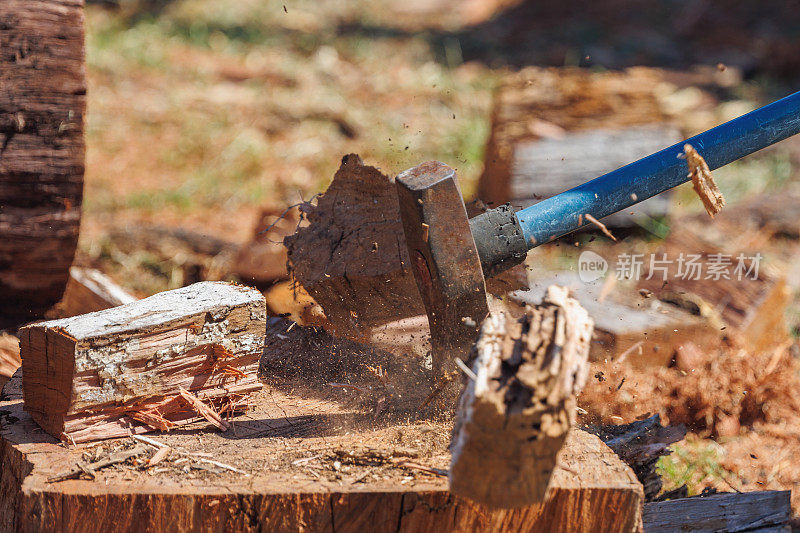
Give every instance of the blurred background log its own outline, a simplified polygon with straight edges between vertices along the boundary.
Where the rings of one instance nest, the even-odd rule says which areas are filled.
[[[84,167],[84,149],[83,126],[86,92],[84,40],[83,0],[4,0],[0,5],[0,327],[13,326],[40,316],[61,298],[66,285],[77,242],[81,209]]]

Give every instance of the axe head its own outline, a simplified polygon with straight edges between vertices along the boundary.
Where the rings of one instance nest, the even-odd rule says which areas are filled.
[[[430,328],[434,377],[455,370],[454,358],[466,358],[477,337],[480,325],[488,313],[488,308],[484,276],[480,260],[454,170],[443,163],[433,161],[424,163],[400,174],[396,179],[400,211],[412,269],[428,316]]]

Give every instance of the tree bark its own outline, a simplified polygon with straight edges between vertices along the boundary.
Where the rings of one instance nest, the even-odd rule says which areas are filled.
[[[83,128],[86,92],[84,40],[83,0],[4,0],[0,5],[0,328],[12,326],[40,317],[60,299],[66,285],[78,238],[84,169],[84,147]]]

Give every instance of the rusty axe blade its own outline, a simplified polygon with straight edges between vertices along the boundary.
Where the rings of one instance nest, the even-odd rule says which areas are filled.
[[[424,163],[400,174],[396,180],[401,217],[413,272],[429,318],[434,375],[438,377],[455,369],[454,358],[465,359],[477,336],[479,326],[488,313],[484,274],[454,170],[442,163],[433,161]]]

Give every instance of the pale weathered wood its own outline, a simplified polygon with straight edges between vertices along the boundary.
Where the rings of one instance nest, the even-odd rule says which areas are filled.
[[[791,491],[759,491],[744,493],[719,493],[701,497],[683,498],[661,502],[645,503],[643,510],[644,533],[671,533],[677,531],[684,531],[769,532],[789,531],[788,522],[792,515],[790,501]]]
[[[526,307],[523,317],[517,320],[504,313],[490,314],[484,322],[475,349],[471,376],[460,398],[451,447],[450,489],[454,493],[493,507],[504,508],[521,507],[543,501],[561,448],[576,417],[576,398],[587,378],[589,346],[594,322],[577,301],[569,297],[566,287],[550,286],[540,307]]]
[[[376,531],[380,532],[455,531],[587,531],[629,532],[641,527],[642,490],[630,469],[593,435],[578,431],[569,435],[551,485],[551,498],[545,502],[514,510],[495,510],[448,493],[446,479],[389,465],[383,468],[392,478],[366,476],[333,470],[332,461],[316,459],[308,469],[308,461],[292,465],[294,458],[313,458],[316,452],[302,451],[304,445],[319,450],[352,450],[372,434],[349,425],[334,432],[327,420],[346,415],[329,402],[310,401],[306,396],[285,394],[267,387],[255,395],[254,402],[261,407],[234,421],[238,434],[163,434],[158,440],[176,449],[203,441],[199,450],[220,461],[247,468],[247,458],[255,458],[254,466],[294,452],[280,469],[248,468],[249,478],[234,472],[199,477],[182,473],[178,476],[153,472],[149,476],[128,465],[128,477],[100,471],[94,481],[82,479],[47,484],[47,479],[73,468],[87,450],[82,446],[65,448],[40,430],[23,409],[20,399],[0,403],[0,531],[198,531]],[[398,422],[383,431],[402,435],[408,426]]]
[[[99,271],[91,268],[71,267],[69,279],[61,301],[53,309],[48,312],[48,318],[64,318],[101,310],[133,302],[138,299],[107,276]]]
[[[603,279],[588,283],[580,280],[577,274],[570,272],[562,272],[552,276],[533,279],[530,291],[515,291],[510,297],[517,302],[534,305],[541,302],[547,287],[554,284],[566,286],[594,320],[595,326],[590,355],[592,361],[614,360],[625,352],[626,358],[634,367],[641,368],[647,366],[666,366],[670,364],[677,349],[688,342],[705,349],[713,349],[718,346],[724,332],[713,322],[680,309],[649,299],[642,298],[639,294],[623,291],[616,291],[601,300]],[[609,272],[607,276],[614,276],[615,272]]]
[[[3,0],[0,4],[0,327],[17,325],[38,317],[59,300],[66,285],[78,238],[84,167],[83,125],[86,87],[84,53],[83,0]]]
[[[263,296],[254,289],[218,282],[203,282],[157,295],[125,305],[80,316],[29,325],[20,330],[26,409],[47,432],[58,438],[78,442],[142,432],[187,422],[197,416],[179,396],[180,387],[190,390],[209,400],[236,399],[261,388],[256,376],[258,363],[263,347],[266,315]]]
[[[509,75],[504,79],[496,93],[492,119],[492,130],[487,144],[484,168],[479,187],[479,198],[494,205],[510,201],[515,207],[524,207],[566,190],[677,142],[681,138],[677,129],[669,124],[653,91],[663,80],[663,75],[655,69],[635,68],[620,72],[594,73],[584,69],[546,69],[530,67]],[[653,216],[668,213],[669,195],[661,195],[605,220],[613,225],[632,225],[631,212]]]

